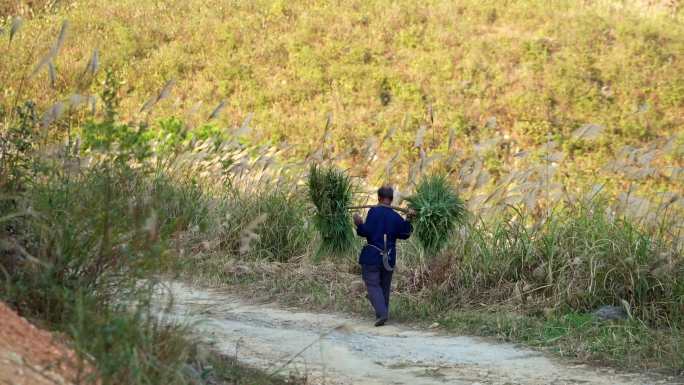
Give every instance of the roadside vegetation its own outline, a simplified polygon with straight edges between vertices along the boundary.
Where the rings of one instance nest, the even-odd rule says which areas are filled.
[[[325,218],[316,220],[305,178],[312,164],[341,166],[359,188],[344,192],[345,204],[373,202],[372,187],[383,181],[398,185],[400,195],[409,196],[424,175],[446,175],[439,188],[452,189],[464,200],[468,215],[448,239],[434,239],[434,244],[448,244],[440,252],[412,240],[401,245],[391,319],[430,325],[548,348],[561,355],[633,368],[684,370],[684,258],[684,154],[683,13],[674,6],[642,7],[641,2],[560,2],[553,9],[533,0],[502,4],[498,1],[359,3],[338,7],[277,2],[226,4],[222,2],[38,2],[40,8],[0,6],[0,83],[0,299],[34,322],[64,333],[82,358],[96,367],[99,380],[110,384],[284,383],[212,353],[203,354],[183,327],[153,317],[147,302],[161,273],[205,284],[243,286],[264,297],[274,295],[302,306],[367,314],[368,306],[358,288],[357,243],[336,244],[328,254],[316,230]],[[605,304],[623,308],[624,319],[600,322],[590,314]]]
[[[165,141],[157,139],[162,132],[148,133],[144,124],[121,123],[117,115],[120,83],[112,71],[104,75],[100,98],[103,110],[101,115],[84,117],[75,105],[68,106],[74,120],[42,120],[32,101],[21,102],[11,111],[0,112],[3,128],[0,145],[0,268],[2,284],[0,298],[25,317],[41,326],[63,333],[86,367],[97,368],[80,377],[81,383],[124,384],[264,384],[299,383],[304,380],[276,378],[246,367],[195,342],[186,326],[165,320],[149,306],[160,272],[171,270],[183,260],[184,246],[205,247],[194,235],[206,233],[225,250],[239,253],[242,247],[240,236],[250,218],[224,218],[220,228],[210,231],[208,213],[215,208],[227,215],[236,204],[251,210],[276,210],[284,216],[298,211],[287,196],[276,191],[252,198],[246,190],[231,188],[227,179],[220,189],[228,194],[220,200],[209,200],[198,184],[179,171],[183,158],[175,156],[179,148],[210,146],[212,153],[225,157],[227,147],[236,155],[247,149],[238,143],[225,143],[186,138],[175,131],[174,121],[159,122]],[[285,224],[272,222],[269,247],[261,247],[254,257],[271,259],[286,258],[299,251],[306,238],[287,237]],[[296,225],[296,217],[288,216],[288,223]],[[273,246],[283,251],[276,255]]]

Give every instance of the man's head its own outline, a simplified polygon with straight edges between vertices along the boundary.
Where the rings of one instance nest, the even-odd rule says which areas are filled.
[[[392,187],[387,185],[384,185],[378,189],[378,202],[381,204],[389,205],[392,203],[393,199],[393,191]]]

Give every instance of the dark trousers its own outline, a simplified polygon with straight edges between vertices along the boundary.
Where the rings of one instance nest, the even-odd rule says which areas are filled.
[[[368,298],[375,311],[376,318],[387,318],[389,314],[389,303],[393,271],[387,271],[383,266],[369,265],[362,265],[362,277],[366,286],[368,294]]]

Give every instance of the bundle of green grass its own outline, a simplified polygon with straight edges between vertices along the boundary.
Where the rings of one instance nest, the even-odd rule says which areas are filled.
[[[332,167],[324,167],[312,166],[308,178],[309,195],[316,209],[314,224],[321,236],[321,245],[319,252],[327,254],[340,255],[348,253],[354,246],[354,233],[349,210],[353,199],[352,182],[345,173]],[[426,253],[434,255],[446,246],[457,225],[464,223],[466,215],[465,206],[445,176],[436,175],[423,178],[418,185],[414,195],[407,198],[408,207],[415,212],[415,219],[413,219],[414,233],[419,243]]]
[[[457,226],[465,222],[466,212],[464,203],[459,197],[445,176],[439,175],[424,177],[419,183],[414,194],[406,199],[408,203],[408,207],[415,212],[415,218],[412,222],[414,229],[414,234],[423,249],[429,254],[435,255],[445,247]]]
[[[314,217],[314,225],[321,236],[320,254],[343,255],[348,253],[354,245],[354,235],[350,213],[348,209],[351,205],[353,195],[351,179],[343,172],[333,167],[321,167],[314,165],[310,168],[308,179],[309,196],[316,209]]]

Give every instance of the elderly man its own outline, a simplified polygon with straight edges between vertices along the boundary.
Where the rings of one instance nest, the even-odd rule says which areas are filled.
[[[412,231],[410,221],[411,215],[404,219],[390,207],[393,200],[393,189],[388,186],[382,186],[378,191],[378,205],[370,209],[365,222],[358,214],[353,215],[358,235],[367,238],[367,244],[363,247],[359,259],[359,263],[362,268],[362,277],[366,286],[369,300],[375,310],[376,319],[375,326],[381,326],[385,324],[389,315],[389,301],[393,271],[396,261],[396,239],[408,239]]]

